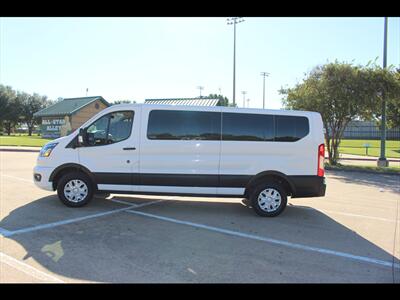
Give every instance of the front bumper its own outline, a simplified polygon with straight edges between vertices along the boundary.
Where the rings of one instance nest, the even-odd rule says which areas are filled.
[[[49,181],[50,174],[51,174],[54,169],[55,168],[47,167],[35,166],[33,172],[33,180],[36,186],[42,189],[49,191],[53,191],[53,185],[51,181]]]

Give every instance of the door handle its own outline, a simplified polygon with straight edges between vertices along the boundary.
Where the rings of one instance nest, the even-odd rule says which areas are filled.
[[[123,148],[123,150],[136,150],[136,148],[134,147],[127,147]]]

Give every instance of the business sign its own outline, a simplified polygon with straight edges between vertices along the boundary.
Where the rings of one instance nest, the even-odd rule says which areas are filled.
[[[42,121],[41,129],[42,137],[45,138],[56,138],[60,137],[60,133],[61,127],[65,124],[65,120],[62,118],[63,119],[57,118],[43,118]]]

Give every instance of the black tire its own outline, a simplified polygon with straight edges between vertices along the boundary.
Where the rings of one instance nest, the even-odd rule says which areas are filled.
[[[63,204],[69,207],[81,207],[87,205],[93,197],[94,191],[94,189],[93,184],[91,180],[86,174],[79,172],[72,172],[66,174],[62,176],[58,182],[57,187],[57,193],[60,200]],[[75,180],[74,179],[82,181],[86,184],[87,190],[87,194],[85,198],[78,202],[75,202],[71,201],[65,197],[64,192],[64,188],[67,183],[71,180]]]
[[[250,194],[250,198],[251,204],[254,210],[259,216],[268,217],[273,217],[277,216],[283,212],[286,207],[287,203],[287,194],[285,190],[279,183],[273,182],[266,182],[257,185],[251,190]],[[281,197],[281,202],[279,206],[273,211],[269,212],[263,209],[259,202],[258,203],[258,198],[261,192],[269,188],[271,188],[278,191]]]

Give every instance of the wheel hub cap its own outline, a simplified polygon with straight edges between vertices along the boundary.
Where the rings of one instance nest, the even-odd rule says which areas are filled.
[[[73,179],[75,180],[70,180],[64,187],[64,195],[69,201],[74,202],[79,202],[84,200],[88,194],[88,188],[84,181],[77,179]]]
[[[259,207],[263,210],[267,212],[271,212],[275,211],[280,207],[282,198],[280,194],[276,189],[272,188],[268,188],[260,192],[258,197],[258,201]]]

